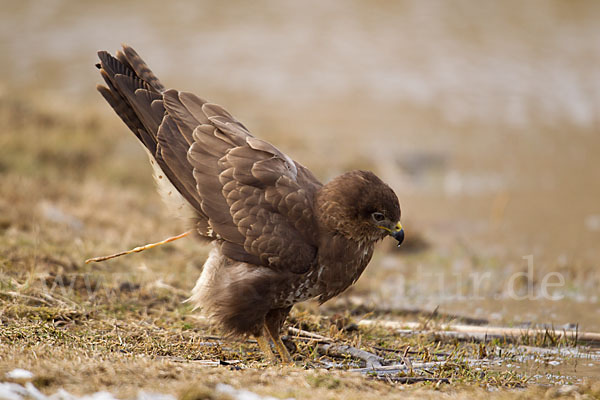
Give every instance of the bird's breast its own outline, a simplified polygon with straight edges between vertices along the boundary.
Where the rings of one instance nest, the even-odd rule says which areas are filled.
[[[279,296],[282,307],[287,307],[299,302],[305,301],[318,296],[318,267],[317,270],[312,270],[307,273],[297,277],[289,282],[290,284],[288,289]]]
[[[323,302],[339,294],[356,282],[368,264],[373,254],[373,244],[369,242],[349,243],[343,251],[333,255],[327,252],[319,255],[318,262],[315,267],[305,274],[297,275],[290,279],[287,287],[278,297],[278,306],[285,307],[314,298],[319,298],[319,301]]]

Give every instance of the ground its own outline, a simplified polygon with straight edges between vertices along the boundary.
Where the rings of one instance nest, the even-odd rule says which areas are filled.
[[[534,398],[547,397],[600,398],[600,350],[597,342],[561,337],[563,330],[599,332],[600,241],[600,141],[597,111],[600,100],[597,52],[600,10],[596,2],[495,5],[481,6],[420,2],[379,2],[377,7],[331,2],[253,8],[240,1],[227,8],[206,0],[196,9],[150,1],[85,3],[65,0],[43,9],[28,1],[2,4],[0,38],[0,242],[0,383],[14,380],[5,375],[17,367],[33,372],[32,384],[48,396],[62,389],[79,396],[105,390],[120,398],[134,398],[140,390],[173,395],[184,400],[224,397],[218,383],[280,398],[424,398]],[[84,264],[84,260],[156,241],[186,231],[186,222],[172,219],[156,193],[145,153],[133,137],[93,89],[101,81],[94,67],[96,49],[116,50],[121,40],[135,47],[168,87],[189,90],[225,106],[255,133],[310,168],[323,182],[349,169],[372,169],[399,194],[407,240],[399,251],[389,239],[380,244],[366,273],[350,291],[320,307],[310,302],[296,307],[286,325],[379,355],[394,363],[408,359],[413,366],[382,377],[350,370],[364,367],[362,360],[327,353],[321,343],[287,331],[296,366],[267,365],[253,340],[230,340],[213,330],[185,303],[209,250],[189,237],[148,251],[95,264]],[[445,323],[517,327],[524,333],[514,338],[453,336],[443,328]],[[364,324],[368,321],[399,321],[401,329]],[[538,336],[525,334],[540,327]]]
[[[393,398],[399,390],[418,397],[446,394],[450,396],[488,397],[491,389],[511,389],[493,394],[505,398],[516,394],[533,398],[555,389],[547,384],[578,384],[577,393],[599,394],[598,387],[588,382],[595,370],[586,371],[584,360],[577,375],[577,357],[559,357],[561,366],[552,377],[552,359],[544,355],[527,361],[518,350],[522,345],[569,349],[577,342],[549,337],[521,338],[509,343],[503,340],[467,341],[427,333],[443,322],[461,322],[460,317],[380,307],[370,299],[367,289],[361,286],[321,308],[311,303],[295,308],[288,324],[393,359],[406,352],[412,364],[439,359],[447,362],[426,372],[426,378],[449,378],[441,383],[433,381],[405,385],[393,381],[402,376],[423,376],[423,372],[393,374],[382,380],[346,370],[361,367],[359,360],[337,358],[338,366],[331,368],[335,359],[318,350],[318,342],[296,340],[295,367],[267,365],[253,341],[221,339],[184,301],[200,271],[207,249],[189,238],[142,253],[97,264],[84,264],[84,259],[140,245],[141,237],[151,242],[182,231],[184,222],[171,220],[157,197],[144,156],[124,157],[115,145],[126,132],[91,112],[74,117],[56,112],[47,112],[21,102],[1,98],[2,124],[13,132],[2,137],[4,147],[2,198],[1,288],[0,377],[17,367],[34,372],[33,383],[46,394],[61,388],[78,395],[104,389],[123,397],[133,396],[140,390],[177,394],[184,398],[198,398],[199,393],[214,393],[214,384],[222,383],[280,397],[304,398],[315,395],[336,398]],[[358,325],[359,320],[373,319],[422,321],[424,333],[407,335],[388,329]],[[407,243],[408,254],[397,253],[392,243],[378,249],[389,257],[425,260],[432,255],[417,232]],[[368,279],[370,286],[383,272],[378,267]],[[505,366],[512,362],[521,365],[519,370]],[[87,145],[89,137],[94,137],[94,146]],[[590,349],[591,361],[597,360]]]

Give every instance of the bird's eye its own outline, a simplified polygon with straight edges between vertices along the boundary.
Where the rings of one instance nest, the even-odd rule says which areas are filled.
[[[375,221],[380,222],[384,220],[385,218],[384,214],[383,214],[379,212],[376,212],[372,214],[372,217]]]

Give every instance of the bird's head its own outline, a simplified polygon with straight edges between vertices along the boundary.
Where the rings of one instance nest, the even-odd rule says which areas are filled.
[[[331,230],[336,231],[353,240],[365,240],[376,241],[382,239],[387,235],[394,237],[400,246],[404,238],[404,231],[400,222],[401,213],[398,198],[392,189],[371,172],[358,170],[346,173],[335,178],[320,189],[317,195],[317,214],[321,223]]]

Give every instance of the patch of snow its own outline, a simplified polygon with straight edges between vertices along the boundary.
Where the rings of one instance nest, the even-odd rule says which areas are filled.
[[[25,388],[18,384],[14,383],[0,383],[0,400],[20,400],[24,398],[22,397],[28,394]]]
[[[49,396],[42,393],[30,382],[23,386],[16,383],[0,382],[0,400],[22,400],[26,399],[41,400],[118,400],[111,392],[102,391],[79,397],[72,394],[60,388],[56,393]],[[140,391],[135,400],[176,400],[176,397],[168,394],[154,393]],[[30,371],[20,370],[26,372]]]
[[[138,395],[136,400],[177,400],[174,396],[167,394],[154,393],[142,391],[141,390],[138,394]]]
[[[242,389],[237,389],[230,385],[220,383],[216,385],[216,391],[219,393],[225,394],[231,397],[235,400],[277,400],[276,398],[269,396],[262,396],[248,390]],[[292,398],[287,400],[293,400]]]
[[[10,379],[32,379],[34,375],[30,371],[23,369],[17,368],[7,372],[5,376]]]
[[[0,400],[22,400],[26,399],[41,400],[120,400],[109,392],[101,391],[81,396],[80,397],[72,394],[63,389],[59,389],[56,393],[48,396],[39,391],[31,382],[27,382],[24,386],[17,383],[5,382],[0,382]],[[230,396],[233,400],[278,400],[270,396],[263,396],[245,389],[237,389],[230,385],[220,383],[216,385],[216,392]],[[175,396],[168,394],[155,393],[140,391],[134,400],[176,400]],[[31,372],[21,369],[15,369],[6,374],[7,377],[13,379],[30,379],[34,376]]]

